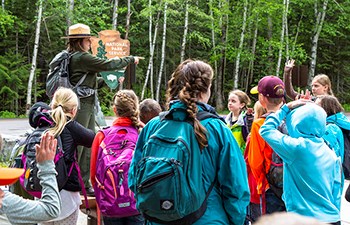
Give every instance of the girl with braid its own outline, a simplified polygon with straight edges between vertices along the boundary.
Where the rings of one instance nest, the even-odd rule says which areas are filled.
[[[140,128],[139,115],[139,102],[137,97],[133,90],[128,90],[124,89],[117,92],[113,99],[113,110],[117,118],[113,122],[112,127],[108,128],[108,131],[99,131],[96,135],[91,148],[91,159],[90,178],[95,191],[97,193],[96,197],[98,201],[98,194],[97,189],[100,188],[99,182],[96,176],[98,160],[103,160],[99,156],[99,152],[107,148],[107,146],[111,146],[108,140],[112,140],[116,142],[121,138],[128,136],[127,132],[131,129],[136,130],[137,136]],[[128,216],[121,217],[118,215],[103,215],[103,211],[101,210],[103,218],[104,225],[112,225],[116,224],[123,225],[140,225],[144,224],[144,220],[142,216],[135,208],[135,211],[128,214]],[[126,140],[132,139],[130,135]],[[113,138],[107,140],[107,136]],[[127,189],[122,192],[127,193]],[[114,151],[115,154],[118,151]],[[125,152],[124,149],[122,154]],[[100,203],[97,201],[98,205]]]
[[[216,113],[214,108],[207,104],[211,93],[210,89],[213,77],[213,71],[210,65],[202,61],[188,59],[180,64],[173,73],[168,83],[167,96],[167,102],[168,110],[172,110],[172,119],[186,123],[188,122],[193,123],[195,135],[200,147],[202,154],[201,160],[202,160],[202,180],[205,190],[208,190],[214,180],[214,187],[211,191],[208,198],[206,211],[194,224],[200,225],[203,224],[243,224],[245,219],[247,205],[249,204],[249,191],[246,168],[241,152],[230,130],[222,120],[211,118],[199,121],[196,116],[199,111],[206,111],[212,113]],[[160,120],[159,116],[148,122],[141,132],[136,146],[133,160],[129,172],[129,186],[131,190],[136,191],[136,172],[137,164],[141,158],[144,145],[151,136],[155,133],[159,126]],[[153,222],[147,221],[146,224],[158,224]]]

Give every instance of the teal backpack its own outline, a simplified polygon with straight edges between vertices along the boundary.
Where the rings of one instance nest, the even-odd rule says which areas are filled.
[[[216,178],[210,186],[208,190],[205,190],[202,178],[202,153],[195,136],[193,125],[188,121],[183,121],[173,120],[172,115],[173,111],[178,110],[183,110],[178,108],[160,114],[160,123],[156,132],[152,135],[143,148],[141,160],[138,162],[136,172],[136,191],[135,196],[138,210],[142,213],[146,220],[162,224],[185,225],[194,224],[204,213],[207,206],[207,199],[215,183]],[[221,119],[217,114],[213,114],[205,111],[200,111],[197,115],[197,119],[203,121],[209,118],[216,118]]]

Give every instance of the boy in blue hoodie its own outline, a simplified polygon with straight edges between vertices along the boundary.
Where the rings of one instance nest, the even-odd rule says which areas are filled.
[[[327,114],[322,108],[313,103],[307,103],[301,100],[296,100],[285,105],[278,111],[269,115],[260,130],[260,134],[265,140],[284,161],[284,175],[283,186],[284,192],[282,197],[286,205],[287,211],[296,213],[307,216],[313,217],[323,222],[327,222],[333,224],[340,224],[341,177],[341,160],[327,145],[321,137],[325,134],[326,126],[326,120]],[[282,134],[277,128],[284,118],[286,118],[286,125],[289,135]]]

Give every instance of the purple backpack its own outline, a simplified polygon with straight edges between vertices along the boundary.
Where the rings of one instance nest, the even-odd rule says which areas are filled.
[[[94,188],[96,200],[102,215],[113,217],[126,217],[140,214],[136,208],[136,203],[133,192],[128,187],[128,173],[138,136],[138,130],[135,128],[130,126],[126,127],[120,126],[112,126],[100,131],[104,133],[104,139],[100,145],[96,165],[96,172]],[[125,131],[120,133],[119,131]]]

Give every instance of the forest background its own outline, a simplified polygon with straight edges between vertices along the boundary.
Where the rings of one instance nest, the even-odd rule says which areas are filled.
[[[309,86],[313,77],[322,72],[330,77],[334,93],[344,105],[350,100],[349,84],[350,64],[350,0],[243,0],[237,1],[227,0],[64,0],[1,0],[0,21],[0,117],[16,117],[24,114],[30,105],[37,101],[48,101],[45,91],[45,83],[49,63],[56,54],[65,48],[65,40],[59,37],[65,36],[69,26],[76,23],[83,23],[89,25],[94,36],[101,30],[117,29],[121,33],[121,37],[131,42],[131,54],[146,57],[136,68],[136,81],[133,85],[134,90],[141,100],[149,97],[164,103],[165,99],[166,84],[172,72],[180,62],[187,58],[200,59],[208,62],[213,66],[215,73],[210,103],[219,110],[226,109],[228,92],[234,89],[240,89],[248,93],[251,87],[255,86],[260,78],[266,75],[276,75],[282,77],[284,64],[289,59],[296,59],[296,64],[307,71],[304,78]],[[103,111],[108,115],[111,99],[115,91],[105,87],[98,91]]]

